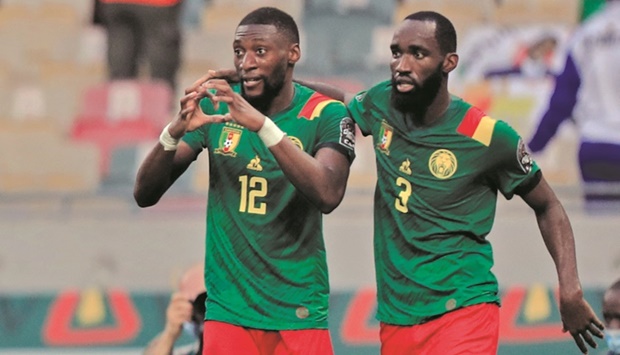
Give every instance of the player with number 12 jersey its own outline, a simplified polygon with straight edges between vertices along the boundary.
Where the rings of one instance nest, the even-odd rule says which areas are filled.
[[[207,320],[214,320],[252,328],[280,330],[313,328],[326,329],[329,289],[327,267],[322,229],[322,212],[290,183],[270,151],[256,134],[232,122],[205,125],[183,136],[183,140],[196,151],[206,148],[209,154],[210,188],[208,202],[206,241],[205,280],[209,298],[206,313]],[[347,156],[350,163],[354,158],[355,127],[343,103],[329,98],[299,84],[295,84],[295,95],[288,109],[270,116],[273,121],[298,148],[312,155],[321,147],[330,147]],[[223,102],[216,111],[209,99],[202,99],[201,108],[207,114],[224,114],[228,112],[227,105]],[[239,85],[233,85],[234,91],[240,92]]]

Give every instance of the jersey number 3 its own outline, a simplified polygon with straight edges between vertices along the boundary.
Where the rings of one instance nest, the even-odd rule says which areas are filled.
[[[239,176],[239,178],[241,185],[240,202],[239,211],[243,213],[258,214],[265,215],[267,207],[265,202],[257,203],[255,199],[264,197],[267,195],[268,187],[266,178],[260,177],[248,177],[247,175]]]
[[[396,210],[402,213],[406,213],[409,211],[407,206],[408,200],[411,195],[412,191],[412,187],[409,181],[402,177],[398,177],[396,181],[396,185],[403,188],[403,189],[395,200],[395,206]]]

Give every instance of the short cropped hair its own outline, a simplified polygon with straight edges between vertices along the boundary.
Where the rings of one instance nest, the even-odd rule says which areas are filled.
[[[450,20],[444,16],[436,12],[430,11],[421,11],[409,15],[404,19],[406,20],[429,21],[434,22],[436,26],[435,38],[439,45],[440,49],[444,54],[456,52],[457,46],[457,37],[455,29]]]
[[[273,7],[261,7],[247,14],[240,22],[238,26],[247,25],[274,25],[278,31],[283,34],[293,43],[299,43],[299,31],[295,20],[290,15],[283,11]]]

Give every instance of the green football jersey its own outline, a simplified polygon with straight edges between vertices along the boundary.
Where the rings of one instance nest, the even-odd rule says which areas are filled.
[[[377,177],[374,205],[374,240],[378,301],[377,318],[382,322],[399,325],[420,324],[452,310],[480,303],[499,303],[497,281],[491,270],[493,264],[492,247],[486,238],[493,224],[498,190],[509,200],[517,192],[525,192],[536,184],[540,178],[539,169],[529,156],[519,135],[505,122],[488,117],[483,112],[454,96],[447,110],[431,127],[408,129],[403,115],[390,105],[391,83],[387,80],[356,96],[349,105],[350,113],[364,135],[372,135],[376,157]]]
[[[246,327],[271,330],[327,328],[329,286],[325,250],[322,231],[322,212],[287,179],[275,158],[257,135],[237,124],[229,123],[209,124],[185,135],[182,139],[197,151],[208,149],[210,177],[207,212],[205,271],[205,282],[208,292],[206,307],[206,319],[225,322]],[[330,147],[343,153],[352,161],[354,157],[354,126],[344,104],[295,83],[295,96],[289,108],[270,117],[295,145],[313,156],[321,147]],[[202,99],[201,108],[207,114],[216,113],[209,99]],[[217,113],[228,113],[227,104],[221,104]],[[232,87],[239,93],[239,84]]]

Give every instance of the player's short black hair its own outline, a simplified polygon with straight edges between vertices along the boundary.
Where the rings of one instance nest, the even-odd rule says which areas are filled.
[[[272,7],[261,7],[247,14],[240,22],[238,26],[245,25],[274,25],[279,32],[285,34],[290,39],[292,43],[299,43],[299,31],[295,20],[287,13],[279,9]]]
[[[439,13],[432,11],[421,11],[408,15],[404,20],[430,21],[436,23],[435,37],[443,54],[456,52],[457,46],[457,37],[455,28],[449,19]]]

